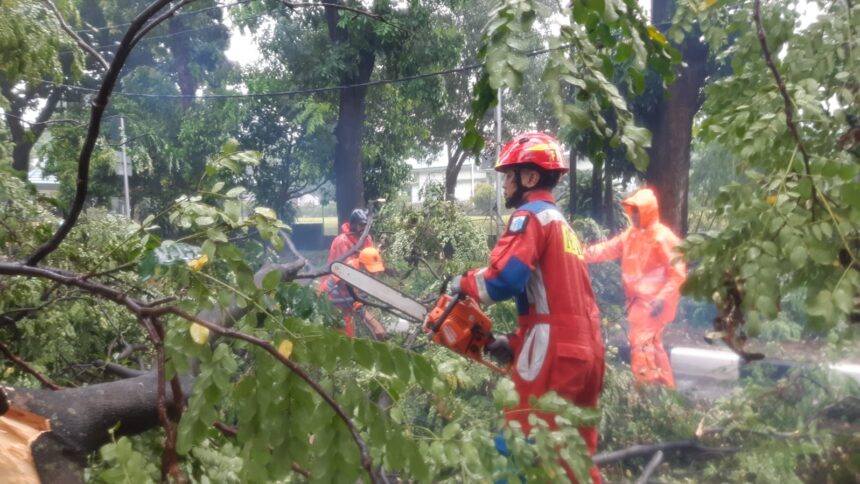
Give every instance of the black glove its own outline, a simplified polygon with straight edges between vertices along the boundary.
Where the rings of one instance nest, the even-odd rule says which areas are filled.
[[[650,317],[655,317],[659,315],[664,310],[665,303],[663,299],[655,299],[651,304]]]
[[[508,364],[512,362],[514,355],[507,336],[503,335],[500,336],[496,336],[494,340],[485,347],[484,351],[501,364]]]

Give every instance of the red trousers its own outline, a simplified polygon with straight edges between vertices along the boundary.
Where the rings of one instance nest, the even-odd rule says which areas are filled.
[[[506,420],[518,421],[527,436],[532,428],[528,421],[529,414],[534,413],[546,421],[551,429],[557,428],[553,415],[532,410],[528,402],[531,396],[538,398],[551,390],[577,406],[595,408],[603,385],[604,369],[604,357],[602,344],[593,340],[593,336],[585,333],[578,337],[573,330],[556,332],[561,334],[549,336],[549,324],[539,324],[522,333],[522,344],[516,353],[511,374],[520,399],[519,406],[506,410]],[[579,431],[588,446],[590,456],[596,452],[598,440],[597,430],[593,427],[580,427]],[[590,470],[593,483],[601,483],[600,471],[595,466]],[[568,466],[562,462],[572,482],[578,481]]]

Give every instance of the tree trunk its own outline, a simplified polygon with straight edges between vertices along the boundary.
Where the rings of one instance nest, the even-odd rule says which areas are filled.
[[[449,201],[453,201],[456,199],[455,194],[458,178],[467,154],[459,145],[451,154],[450,143],[446,147],[447,164],[445,174],[445,199]]]
[[[603,203],[602,194],[602,176],[604,161],[592,160],[591,198],[591,218],[599,223],[602,219],[602,207]]]
[[[340,221],[346,221],[353,209],[364,206],[364,191],[362,157],[361,152],[365,113],[367,86],[358,86],[340,91],[338,122],[335,131],[336,141],[334,167],[337,213]],[[356,69],[346,69],[340,80],[342,85],[361,84],[369,81],[375,64],[375,53],[372,48],[359,50]],[[338,26],[340,15],[336,8],[325,7],[326,17],[330,39],[337,44],[349,43],[349,32]],[[333,4],[343,4],[339,0]]]
[[[29,167],[30,155],[34,142],[22,141],[14,144],[12,153],[13,159],[13,169],[23,173],[25,177],[29,171],[30,165]]]
[[[577,152],[572,146],[569,152],[569,159],[570,171],[568,175],[569,188],[568,211],[569,217],[573,218],[577,211],[577,174],[576,170]]]
[[[20,119],[25,113],[26,108],[34,97],[38,95],[44,95],[48,85],[38,86],[31,91],[24,94],[23,98],[14,93],[11,86],[4,84],[0,87],[0,91],[9,104],[7,111],[6,123],[12,138],[13,146],[13,168],[27,176],[32,148],[43,133],[47,125],[44,123],[52,116],[62,97],[63,88],[51,88],[45,102],[38,114],[35,123],[30,125],[29,129],[25,127],[25,123]]]
[[[110,429],[117,425],[116,436],[137,434],[159,425],[157,406],[157,376],[152,372],[139,377],[59,391],[6,387],[0,389],[6,396],[11,407],[24,410],[49,419],[50,431],[43,433],[31,445],[34,461],[41,481],[45,483],[72,483],[83,482],[83,471],[87,463],[87,455],[110,441]],[[167,402],[172,401],[172,393],[169,384],[167,390]],[[183,382],[185,387],[190,379]]]
[[[174,17],[168,21],[168,27],[170,35],[170,47],[173,59],[174,68],[177,73],[177,80],[181,93],[185,96],[195,96],[199,84],[191,70],[191,65],[189,57],[189,51],[191,47],[188,36],[180,34],[188,29],[182,19]],[[187,110],[194,104],[194,99],[190,97],[184,97],[182,100],[183,109]]]
[[[652,146],[649,152],[650,161],[646,174],[647,183],[656,193],[660,208],[661,221],[683,238],[688,231],[688,201],[690,154],[693,120],[701,104],[701,92],[707,73],[707,46],[700,41],[697,28],[692,33],[688,34],[679,48],[686,66],[678,69],[678,78],[671,84],[653,113],[644,120],[652,133]],[[674,11],[674,0],[652,0],[652,21],[666,31]]]
[[[609,229],[610,233],[614,233],[617,228],[614,216],[614,206],[613,184],[612,175],[610,172],[610,161],[608,158],[604,163],[604,182],[603,205],[603,214],[604,216],[603,225]]]

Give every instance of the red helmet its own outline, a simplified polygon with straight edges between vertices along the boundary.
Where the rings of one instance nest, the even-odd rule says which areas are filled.
[[[513,137],[502,149],[495,170],[502,172],[517,165],[532,164],[549,171],[558,171],[565,173],[569,171],[568,163],[557,139],[552,136],[542,133],[527,133]]]

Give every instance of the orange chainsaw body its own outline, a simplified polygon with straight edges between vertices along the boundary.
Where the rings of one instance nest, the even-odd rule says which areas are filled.
[[[452,297],[446,294],[442,294],[434,307],[429,313],[425,322],[425,332],[429,333],[433,342],[437,343],[503,374],[508,372],[483,359],[483,351],[486,345],[493,341],[492,332],[492,321],[481,309],[476,300],[464,295],[449,308],[452,303]]]

